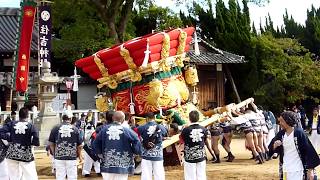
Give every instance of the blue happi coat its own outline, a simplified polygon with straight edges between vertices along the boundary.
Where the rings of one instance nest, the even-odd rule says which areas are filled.
[[[55,159],[60,160],[76,160],[78,156],[77,151],[77,147],[81,145],[82,141],[81,137],[80,137],[78,128],[70,124],[64,122],[64,123],[61,124],[54,127],[51,131],[48,141],[56,145],[54,155]]]
[[[99,133],[93,143],[93,150],[98,156],[101,160],[100,166],[102,174],[103,173],[130,174],[133,174],[134,170],[134,154],[141,155],[141,144],[136,133],[130,129],[123,127],[118,123],[110,123],[112,124],[105,125]]]
[[[148,141],[154,132],[156,133],[156,140],[155,147],[151,149],[145,149],[143,146],[142,154],[142,158],[148,160],[155,161],[159,161],[163,160],[163,149],[162,145],[163,137],[166,137],[168,132],[167,133],[167,129],[162,125],[158,125],[155,121],[151,121],[149,122],[148,122],[144,125],[138,127],[138,131],[142,139],[142,141]],[[157,132],[155,132],[157,128],[158,128]]]
[[[0,138],[4,138],[10,142],[9,145],[7,152],[7,156],[6,158],[18,161],[29,162],[33,161],[34,159],[33,153],[32,150],[32,146],[39,146],[39,138],[38,131],[34,125],[26,121],[20,120],[22,121],[13,121],[6,124],[0,130]]]
[[[307,178],[307,174],[306,174],[308,169],[313,169],[319,165],[320,164],[320,160],[318,155],[316,151],[302,129],[298,127],[294,127],[294,142],[298,152],[300,158],[304,168],[304,180],[308,179]],[[273,139],[269,145],[269,154],[271,157],[274,153],[278,153],[279,155],[280,160],[279,165],[279,170],[280,180],[284,179],[283,178],[283,171],[282,167],[283,163],[284,151],[283,146],[280,146],[275,149],[273,149],[273,145],[275,141],[279,140],[283,143],[283,138],[285,134],[285,130],[280,130],[277,134],[275,138]]]
[[[5,138],[1,139],[3,138],[0,138],[0,163],[5,159],[8,147],[6,143],[5,145],[6,140],[3,140]],[[0,130],[2,128],[1,124],[0,126]]]

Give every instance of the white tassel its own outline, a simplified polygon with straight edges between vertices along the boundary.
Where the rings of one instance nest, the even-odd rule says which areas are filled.
[[[151,52],[149,46],[149,39],[147,39],[146,51],[144,51],[145,55],[143,62],[141,66],[143,67],[147,67],[148,62],[149,60],[149,56]]]
[[[132,101],[129,105],[130,110],[130,114],[133,114],[131,115],[135,114],[135,110],[134,107],[135,105]]]
[[[130,103],[129,104],[130,114],[133,114],[131,115],[135,114],[135,110],[134,107],[135,105],[133,101],[132,85],[132,83],[131,81],[130,94]]]
[[[75,66],[74,70],[73,83],[73,91],[78,91],[79,90],[78,85],[78,79],[77,70]]]
[[[199,45],[198,44],[197,33],[195,30],[194,35],[194,49],[195,55],[198,55],[196,56],[200,55]]]

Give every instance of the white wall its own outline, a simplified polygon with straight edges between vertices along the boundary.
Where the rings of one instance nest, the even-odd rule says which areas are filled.
[[[94,96],[95,96],[97,92],[97,88],[96,85],[79,85],[79,91],[77,93],[77,97],[78,109],[96,109],[95,103],[95,99]]]
[[[34,57],[30,57],[30,65],[31,67],[35,67],[38,66],[38,60],[33,58]],[[4,66],[12,66],[13,62],[13,59],[11,58],[7,59],[2,60],[4,61]]]

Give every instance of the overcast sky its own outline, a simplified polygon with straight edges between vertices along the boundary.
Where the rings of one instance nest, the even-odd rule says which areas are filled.
[[[270,0],[270,3],[263,7],[259,7],[255,5],[251,4],[249,6],[250,10],[251,20],[255,22],[257,28],[258,26],[259,28],[260,18],[264,26],[265,18],[269,12],[276,27],[277,26],[281,26],[283,23],[283,15],[287,7],[288,13],[292,15],[295,20],[301,24],[304,24],[306,17],[306,13],[308,8],[310,9],[312,3],[316,8],[320,8],[320,0]],[[20,0],[0,0],[0,7],[19,7]],[[179,11],[174,4],[173,0],[156,0],[157,4],[161,6],[167,7],[174,8],[175,11]],[[186,1],[192,1],[188,0]]]

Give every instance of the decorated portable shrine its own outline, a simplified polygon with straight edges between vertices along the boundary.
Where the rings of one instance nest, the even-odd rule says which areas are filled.
[[[99,82],[98,88],[106,87],[110,90],[114,109],[123,111],[138,115],[142,115],[148,112],[157,112],[173,108],[174,111],[179,111],[183,117],[185,112],[196,109],[192,104],[185,105],[189,101],[189,89],[187,85],[195,86],[198,81],[196,68],[188,63],[189,58],[186,55],[190,48],[190,43],[195,30],[192,26],[184,29],[177,29],[145,35],[97,52],[91,56],[80,59],[76,61],[75,65],[80,68],[92,78]],[[105,96],[99,96],[96,100],[98,109],[105,111],[104,105],[111,104]],[[184,104],[183,109],[179,106]]]

